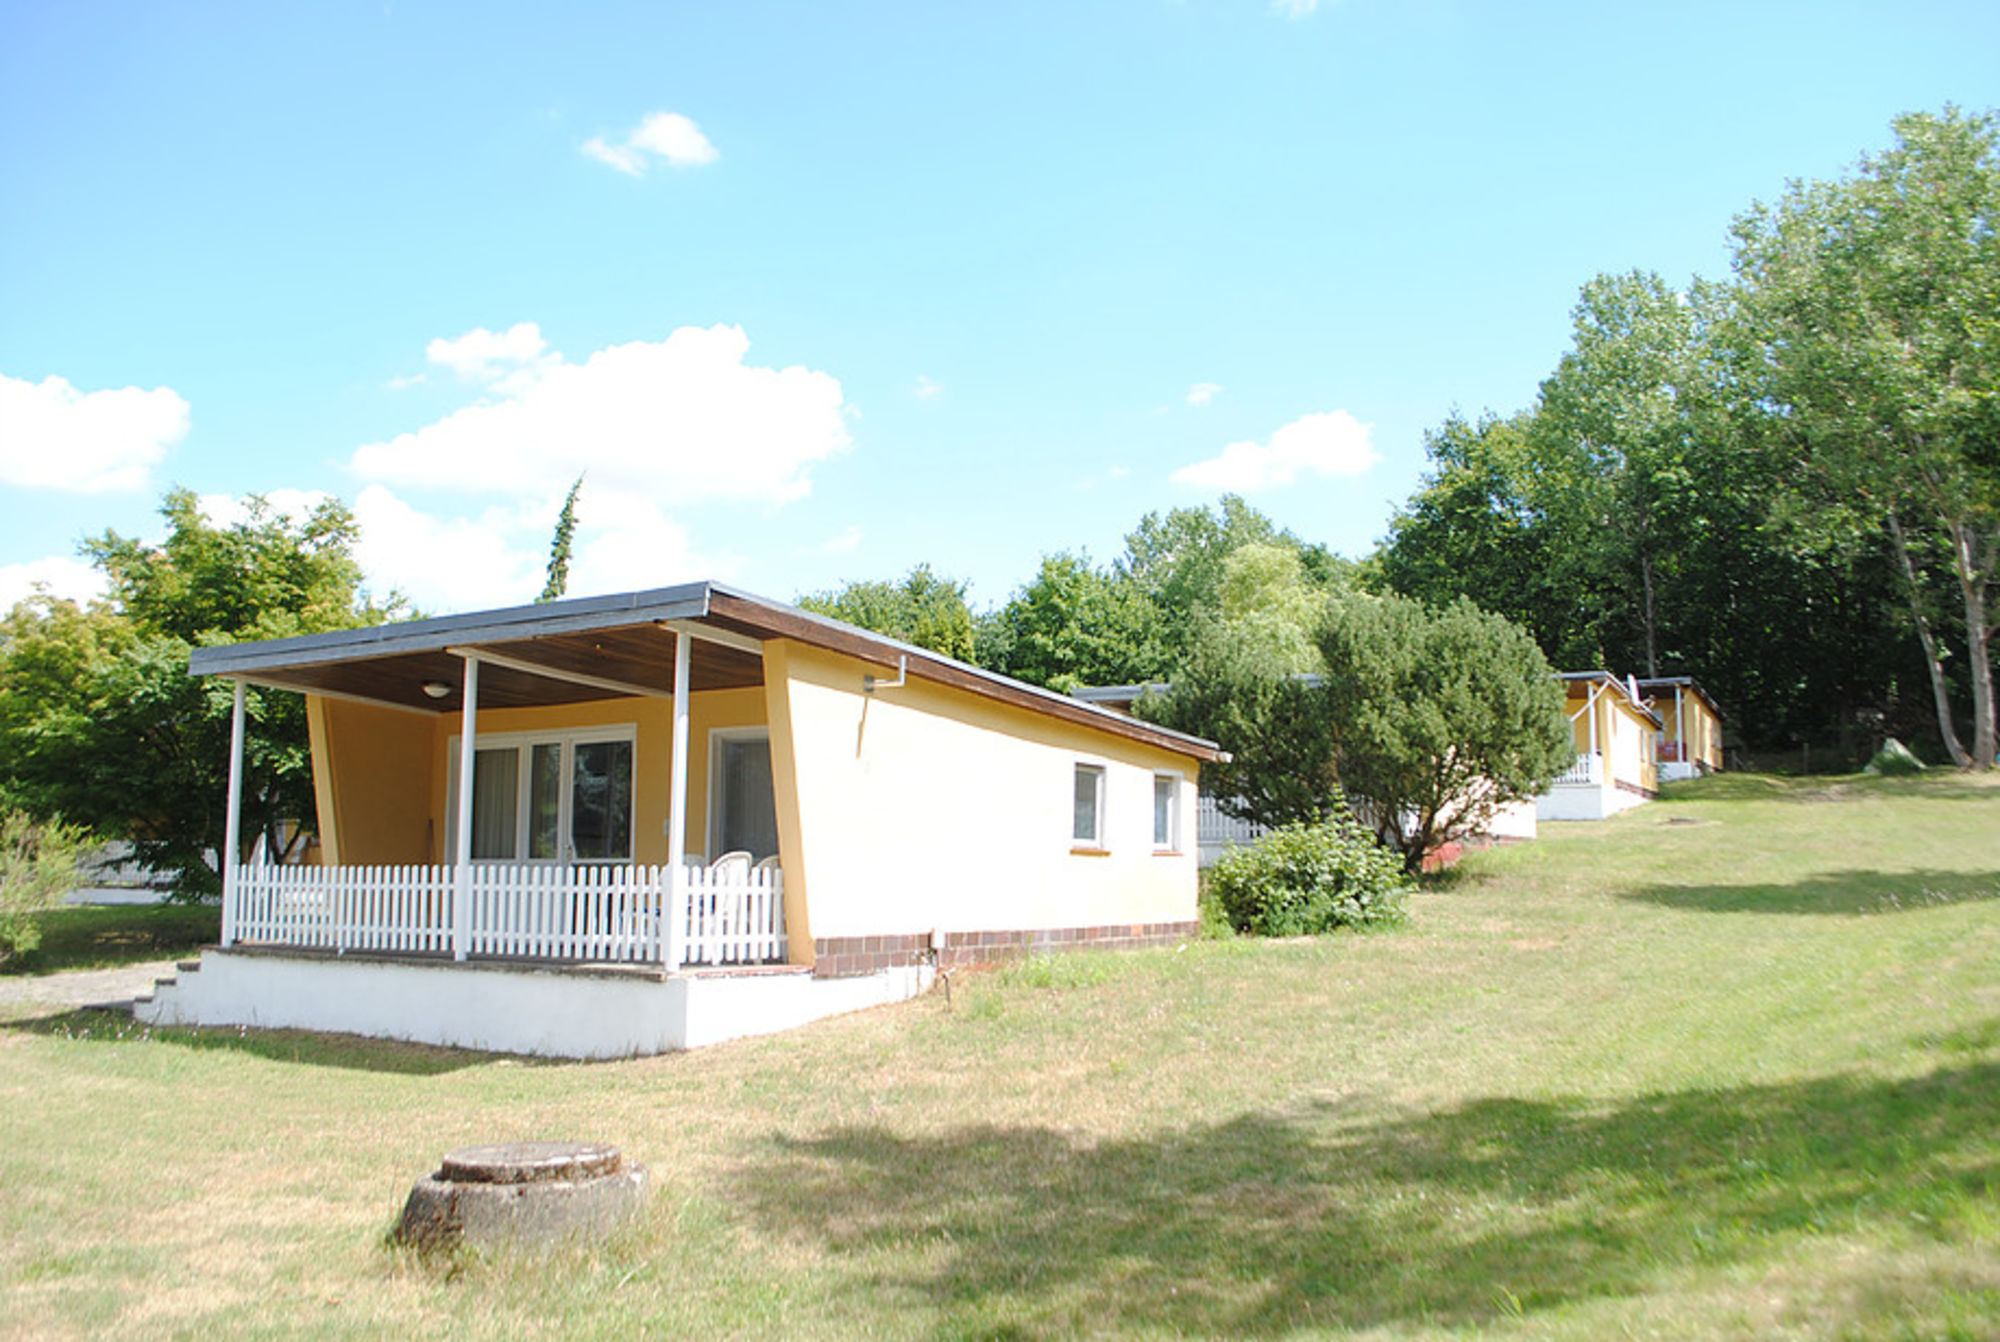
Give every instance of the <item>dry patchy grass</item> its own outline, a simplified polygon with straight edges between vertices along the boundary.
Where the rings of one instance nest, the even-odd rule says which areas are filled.
[[[608,1064],[547,1064],[300,1034],[141,1032],[89,1012],[0,1032],[0,1330],[15,1335],[168,1334],[930,1336],[1152,1335],[1985,1337],[2000,1329],[2000,968],[2000,787],[1947,777],[1903,783],[1716,779],[1605,824],[1547,828],[1542,843],[1483,855],[1416,897],[1411,928],[1391,934],[1044,960],[959,979],[952,994],[686,1055]],[[656,1192],[642,1226],[542,1268],[469,1260],[441,1273],[381,1246],[408,1183],[453,1145],[531,1137],[612,1139],[653,1168]]]

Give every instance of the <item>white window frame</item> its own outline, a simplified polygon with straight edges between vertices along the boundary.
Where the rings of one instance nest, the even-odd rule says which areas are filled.
[[[1183,798],[1185,775],[1177,771],[1158,770],[1153,773],[1153,800],[1155,809],[1151,818],[1156,822],[1160,787],[1163,782],[1171,785],[1171,797],[1167,820],[1168,833],[1163,841],[1155,828],[1153,834],[1153,852],[1161,854],[1174,854],[1182,851],[1181,844],[1183,832]]]
[[[708,851],[719,856],[721,851],[720,825],[722,818],[717,802],[721,792],[722,748],[724,744],[763,739],[768,752],[770,732],[768,725],[711,728],[708,734],[708,778],[705,804],[706,814],[704,829]]]
[[[1076,761],[1072,768],[1070,794],[1071,844],[1073,848],[1100,851],[1108,850],[1108,787],[1109,770],[1105,764],[1091,761]],[[1096,781],[1094,807],[1095,833],[1089,836],[1076,834],[1075,811],[1077,784],[1086,773],[1094,775]]]
[[[637,782],[641,774],[635,722],[559,730],[477,733],[475,742],[478,752],[514,748],[519,756],[516,778],[516,856],[509,858],[473,859],[478,865],[630,865],[634,860],[638,819]],[[531,799],[532,746],[557,745],[561,752],[557,832],[559,845],[567,846],[572,818],[575,746],[623,741],[631,746],[633,803],[625,846],[627,857],[580,859],[567,855],[551,858],[532,858],[524,855],[529,838]],[[460,735],[454,732],[447,740],[446,817],[446,864],[457,863]]]

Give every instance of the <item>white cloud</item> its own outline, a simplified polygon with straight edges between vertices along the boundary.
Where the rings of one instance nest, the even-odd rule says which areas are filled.
[[[379,483],[363,488],[354,505],[362,534],[355,553],[377,595],[398,590],[428,615],[509,606],[531,602],[545,583],[548,551],[561,494],[533,504],[491,506],[472,516],[445,517],[421,510]],[[706,559],[695,552],[686,529],[666,516],[651,500],[595,490],[587,479],[576,506],[578,522],[566,596],[576,597],[642,589],[710,577],[726,577],[739,566],[733,559]]]
[[[389,390],[402,390],[424,384],[428,380],[427,375],[419,373],[414,375],[400,376],[389,379],[386,385]]]
[[[585,155],[604,163],[623,173],[636,177],[644,173],[644,157],[637,150],[612,145],[600,138],[594,137],[582,143],[581,150]]]
[[[861,529],[854,525],[850,525],[838,534],[822,543],[819,548],[822,553],[829,554],[849,553],[857,549],[863,537]]]
[[[696,552],[686,528],[666,516],[653,501],[628,495],[590,496],[590,481],[586,481],[584,495],[579,497],[577,542],[566,595],[583,596],[638,590],[715,577],[728,577],[739,566],[730,558],[705,558]],[[542,528],[539,564],[545,577],[546,549],[553,520],[551,511],[550,526]]]
[[[943,395],[946,387],[925,375],[918,375],[912,390],[912,395],[916,398],[922,400],[934,399]]]
[[[676,168],[694,167],[718,161],[719,152],[694,121],[679,113],[655,112],[647,115],[621,144],[613,144],[599,137],[588,139],[580,148],[585,155],[628,175],[641,176],[652,159],[657,158]]]
[[[1364,473],[1381,459],[1372,444],[1372,426],[1359,422],[1345,410],[1304,415],[1274,431],[1268,444],[1247,441],[1229,444],[1220,455],[1182,468],[1171,475],[1172,482],[1231,492],[1248,492],[1291,484],[1301,476],[1356,476]]]
[[[140,491],[147,487],[150,468],[189,432],[190,416],[188,403],[171,389],[160,387],[149,391],[134,387],[83,393],[59,376],[48,376],[39,384],[0,375],[0,483],[88,493]]]
[[[11,610],[16,603],[33,595],[37,586],[43,587],[53,596],[84,602],[104,596],[108,589],[104,575],[92,565],[71,557],[51,556],[23,563],[0,566],[0,613]]]
[[[659,155],[674,167],[697,166],[717,161],[719,152],[690,118],[678,113],[652,113],[645,117],[638,128],[628,139],[629,146]]]
[[[1087,491],[1117,485],[1128,479],[1131,473],[1129,466],[1114,465],[1101,472],[1079,478],[1072,483],[1073,488],[1080,491]]]
[[[355,552],[373,590],[384,597],[390,589],[400,591],[427,614],[507,606],[529,602],[539,592],[547,557],[526,544],[528,529],[517,511],[493,506],[477,517],[441,518],[419,511],[380,484],[366,486],[355,499],[355,512],[361,533]]]
[[[796,366],[782,369],[745,364],[749,340],[740,327],[678,328],[664,340],[611,346],[574,365],[552,352],[491,388],[498,395],[386,442],[363,445],[350,464],[366,481],[533,500],[560,496],[580,472],[589,472],[588,491],[605,497],[627,493],[679,509],[721,499],[781,504],[809,493],[811,466],[849,447],[840,381],[826,373]]]
[[[1321,0],[1272,0],[1270,7],[1272,12],[1293,20],[1302,20],[1314,14],[1319,6]]]
[[[428,362],[448,368],[467,380],[489,381],[534,367],[543,362],[547,345],[536,322],[519,322],[502,333],[479,327],[454,338],[435,338],[425,347]]]
[[[1210,382],[1196,382],[1190,386],[1184,398],[1187,405],[1198,407],[1208,405],[1224,389],[1221,385]]]
[[[263,494],[268,514],[297,522],[305,520],[313,510],[332,496],[323,491],[280,488]],[[230,527],[249,520],[248,496],[237,496],[225,494],[202,494],[196,499],[202,515],[215,527]]]

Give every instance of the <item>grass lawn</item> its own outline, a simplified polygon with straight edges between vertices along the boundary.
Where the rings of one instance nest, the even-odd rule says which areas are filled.
[[[0,1027],[0,1335],[178,1334],[1014,1337],[1074,1334],[1426,1337],[2000,1337],[2000,780],[1909,780],[1715,778],[1608,822],[1545,827],[1539,843],[1479,855],[1416,898],[1409,929],[1380,935],[1041,959],[912,1003],[686,1055],[613,1064],[550,1064],[286,1033],[152,1033],[90,1013]],[[539,1265],[471,1262],[440,1272],[381,1247],[408,1184],[454,1145],[532,1137],[612,1140],[654,1171],[646,1222],[608,1245]]]
[[[162,959],[192,957],[202,945],[216,943],[221,922],[219,906],[149,905],[62,906],[36,915],[42,938],[36,951],[7,960],[0,972],[9,975],[42,974],[65,970],[112,967]]]

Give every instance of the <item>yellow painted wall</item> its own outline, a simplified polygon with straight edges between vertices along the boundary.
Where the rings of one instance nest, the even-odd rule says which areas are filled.
[[[350,864],[443,862],[448,849],[450,754],[462,722],[458,714],[426,716],[313,697],[308,700],[314,768],[325,862]],[[547,708],[482,710],[477,718],[479,735],[630,725],[634,726],[634,859],[645,864],[667,861],[666,823],[671,789],[671,700],[623,698]],[[696,692],[690,703],[690,774],[687,851],[703,853],[708,789],[708,733],[715,728],[760,725],[765,721],[762,689]]]
[[[862,677],[880,668],[800,643],[766,644],[766,677],[794,959],[814,938],[958,930],[1062,928],[1192,920],[1195,916],[1195,835],[1196,760],[926,681],[864,695]],[[1098,764],[1107,770],[1105,854],[1075,854],[1071,840],[1074,766]],[[1182,852],[1158,856],[1151,845],[1154,771],[1181,774]]]
[[[434,784],[428,720],[423,715],[308,695],[307,708],[323,862],[329,865],[405,864],[432,861],[430,794]]]
[[[1689,761],[1706,765],[1710,770],[1721,770],[1723,763],[1721,723],[1701,698],[1683,689],[1678,712],[1686,719],[1686,744]],[[1658,694],[1649,704],[1662,720],[1661,741],[1671,743],[1680,740],[1675,697],[1670,689]]]
[[[1572,728],[1576,749],[1580,754],[1591,750],[1593,717],[1595,722],[1597,750],[1605,757],[1608,779],[1632,784],[1648,791],[1658,790],[1657,767],[1652,743],[1655,729],[1650,719],[1618,689],[1602,682],[1573,682],[1569,682],[1566,711],[1573,715]],[[1585,701],[1594,687],[1598,691],[1589,712],[1582,712]]]

